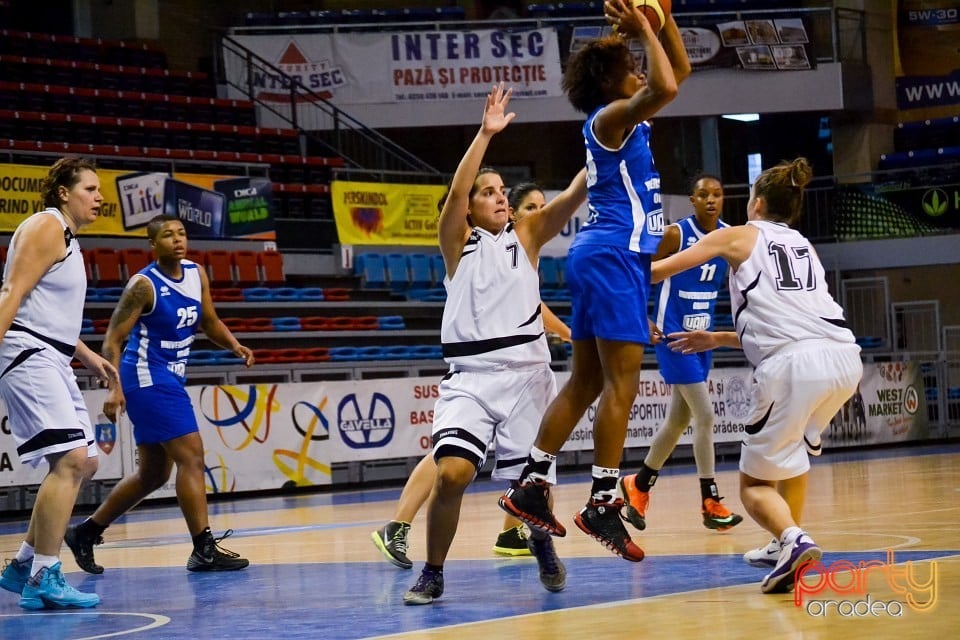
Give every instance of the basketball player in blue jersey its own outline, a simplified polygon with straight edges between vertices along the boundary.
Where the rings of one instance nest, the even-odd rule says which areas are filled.
[[[608,20],[619,27],[619,33],[636,38],[643,47],[648,66],[646,78],[636,74],[636,62],[625,40],[618,35],[589,42],[569,59],[562,84],[573,106],[588,115],[583,130],[586,148],[589,214],[569,249],[565,276],[572,295],[572,366],[570,378],[546,412],[521,477],[521,485],[501,496],[500,506],[531,526],[563,537],[565,530],[548,507],[550,477],[555,473],[556,456],[587,408],[599,397],[594,427],[594,460],[591,492],[586,506],[573,518],[578,527],[615,553],[631,561],[641,561],[645,553],[631,539],[619,517],[623,504],[616,491],[629,413],[637,394],[643,351],[650,338],[646,307],[650,285],[650,262],[664,233],[659,181],[649,143],[651,127],[648,121],[677,95],[678,84],[690,74],[690,66],[677,25],[671,17],[664,26],[662,46],[645,17],[632,4],[611,0],[604,5]]]
[[[671,348],[683,354],[696,353],[721,346],[741,348],[754,370],[751,392],[751,415],[747,418],[740,459],[740,497],[751,518],[773,535],[778,546],[776,563],[761,583],[763,593],[785,593],[794,587],[796,569],[806,562],[821,559],[822,551],[799,525],[805,501],[809,468],[808,443],[815,443],[831,419],[856,390],[863,370],[853,332],[846,326],[843,310],[830,295],[823,267],[812,244],[792,227],[801,213],[803,190],[812,177],[812,169],[803,157],[765,170],[753,185],[747,209],[747,224],[713,231],[691,247],[654,264],[652,274],[655,282],[721,256],[731,267],[729,283],[735,316],[735,331],[691,331],[669,334]]]
[[[438,240],[446,271],[444,282],[447,293],[441,328],[442,349],[450,370],[440,384],[433,425],[433,455],[438,468],[428,503],[426,563],[417,581],[403,596],[406,605],[429,605],[444,592],[443,565],[457,529],[463,494],[486,459],[488,446],[495,442],[493,479],[516,481],[546,405],[557,391],[543,325],[537,266],[542,245],[561,231],[587,194],[583,170],[576,176],[568,188],[541,209],[513,223],[502,176],[480,164],[491,139],[512,121],[516,114],[505,112],[512,92],[496,85],[486,99],[481,127],[458,166],[438,220]],[[541,582],[550,592],[564,589],[566,570],[555,553],[551,538],[543,532],[533,532],[531,546],[539,565]]]
[[[20,595],[19,607],[31,610],[49,608],[89,608],[101,603],[98,594],[81,592],[65,582],[59,557],[62,540],[82,481],[92,478],[98,467],[97,448],[86,406],[70,362],[75,357],[102,381],[116,382],[117,371],[108,361],[93,352],[79,338],[86,291],[86,275],[80,248],[75,235],[80,228],[96,221],[103,199],[94,163],[84,158],[66,157],[54,163],[40,187],[45,209],[27,218],[17,228],[10,241],[0,294],[0,394],[6,407],[9,424],[21,463],[36,466],[45,460],[50,467],[37,492],[26,536],[15,557],[8,562],[0,576],[0,587]],[[43,619],[36,619],[37,635],[42,634]]]
[[[715,455],[713,438],[714,412],[706,382],[711,367],[712,351],[687,355],[673,352],[654,332],[658,364],[664,381],[672,386],[671,397],[667,419],[655,436],[639,472],[621,477],[620,486],[625,503],[623,514],[637,529],[644,530],[649,494],[663,466],[675,448],[683,432],[693,422],[693,451],[701,486],[701,511],[704,527],[724,531],[740,523],[743,517],[731,512],[722,503],[715,480]],[[713,329],[715,305],[728,268],[724,259],[716,258],[699,266],[668,278],[659,285],[655,298],[655,325],[661,334],[685,331]],[[667,226],[655,259],[666,257],[692,245],[715,229],[730,226],[720,220],[723,203],[723,186],[717,177],[702,174],[694,180],[690,198],[695,213]]]
[[[102,543],[102,532],[114,521],[167,482],[176,463],[176,496],[194,544],[186,565],[189,571],[227,571],[245,568],[249,561],[219,546],[209,527],[205,482],[204,450],[193,408],[184,386],[189,352],[198,328],[208,339],[242,359],[248,368],[255,362],[251,349],[241,345],[217,316],[210,296],[208,276],[198,264],[186,259],[187,237],[183,224],[175,216],[161,215],[150,221],[146,230],[156,260],[130,279],[112,315],[104,341],[103,353],[120,371],[120,384],[111,384],[103,413],[114,423],[125,410],[132,423],[138,456],[138,470],[122,479],[92,515],[77,526],[69,528],[65,539],[79,566],[88,573],[101,574],[104,568],[94,561],[93,545]]]

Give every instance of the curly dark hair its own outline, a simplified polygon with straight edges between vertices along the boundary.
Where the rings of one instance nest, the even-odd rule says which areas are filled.
[[[52,208],[59,208],[61,204],[58,188],[63,187],[69,190],[79,182],[79,173],[84,170],[96,171],[96,166],[93,160],[79,157],[69,156],[57,160],[49,170],[41,185],[40,190],[44,206]]]
[[[635,59],[624,40],[616,36],[609,36],[588,42],[568,60],[562,82],[562,88],[566,93],[570,102],[578,111],[588,114],[617,98],[620,85],[627,74],[634,72],[636,65]]]
[[[802,210],[804,188],[812,180],[813,170],[807,159],[802,156],[790,161],[785,160],[774,166],[763,171],[754,183],[753,190],[754,197],[763,197],[766,202],[766,219],[787,223],[792,227],[799,220]]]

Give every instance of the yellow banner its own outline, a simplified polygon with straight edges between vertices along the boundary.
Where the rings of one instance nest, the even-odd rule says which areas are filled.
[[[333,211],[340,242],[346,245],[412,245],[437,246],[437,234],[438,202],[446,191],[446,187],[442,185],[398,184],[333,181],[331,187]]]
[[[49,167],[13,164],[0,164],[0,232],[12,233],[22,221],[34,213],[44,209],[40,193],[41,183],[48,173]],[[104,200],[97,221],[80,229],[80,235],[146,237],[145,227],[125,231],[117,185],[117,177],[131,174],[130,170],[119,170],[97,169]],[[181,174],[175,178],[211,190],[214,181],[224,177],[204,174]]]

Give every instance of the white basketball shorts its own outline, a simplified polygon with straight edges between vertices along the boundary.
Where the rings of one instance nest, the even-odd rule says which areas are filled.
[[[489,371],[461,370],[449,373],[441,383],[434,413],[433,434],[435,457],[454,455],[472,461],[478,470],[485,460],[488,446],[494,441],[495,466],[491,478],[498,480],[518,480],[538,431],[541,419],[547,407],[557,393],[555,377],[548,364],[512,369],[500,369]]]
[[[763,360],[754,372],[751,394],[752,408],[741,450],[740,471],[759,480],[776,481],[796,477],[810,470],[809,460],[803,438],[808,426],[821,432],[841,407],[854,393],[863,373],[858,345],[824,341],[805,341],[791,346]]]
[[[87,409],[70,364],[71,359],[38,339],[20,332],[8,332],[0,345],[0,394],[7,410],[9,425],[15,440],[20,462],[36,466],[48,455],[86,446],[88,457],[97,457],[97,449]]]

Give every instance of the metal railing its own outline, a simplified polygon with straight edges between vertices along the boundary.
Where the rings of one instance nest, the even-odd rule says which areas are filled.
[[[258,107],[302,134],[301,153],[313,155],[325,153],[342,158],[349,168],[417,172],[438,176],[440,172],[424,161],[331,103],[322,95],[301,85],[297,80],[243,46],[228,35],[223,35],[219,49],[224,69],[244,68],[245,82],[237,82],[235,74],[223,73],[226,84],[241,92]],[[270,93],[270,100],[261,99],[262,88],[268,81],[283,88],[279,93]]]

